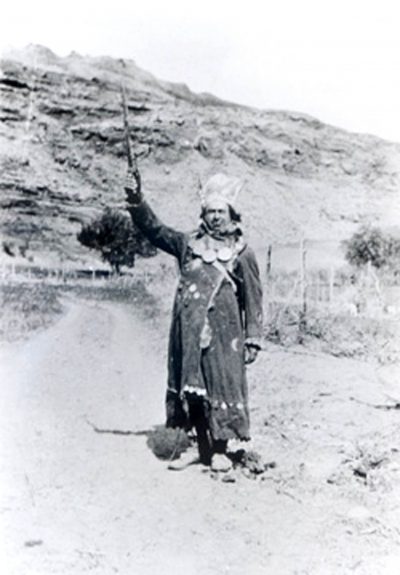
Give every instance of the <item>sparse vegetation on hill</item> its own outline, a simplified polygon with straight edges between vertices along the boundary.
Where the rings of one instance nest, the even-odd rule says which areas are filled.
[[[265,249],[268,243],[297,240],[300,234],[315,239],[346,239],[363,223],[394,224],[400,220],[398,195],[400,187],[400,146],[370,136],[351,134],[299,113],[257,110],[221,101],[211,96],[193,94],[187,87],[160,81],[129,60],[82,57],[74,53],[62,59],[43,47],[31,46],[24,51],[11,53],[1,61],[0,90],[0,183],[2,212],[1,231],[6,242],[29,242],[25,256],[86,262],[89,257],[75,237],[81,227],[100,215],[105,207],[116,208],[123,198],[122,183],[126,168],[124,153],[120,84],[125,84],[133,147],[138,157],[145,190],[160,215],[174,226],[187,230],[195,225],[199,209],[197,185],[213,173],[223,171],[245,179],[246,187],[239,201],[251,242],[258,250]]]

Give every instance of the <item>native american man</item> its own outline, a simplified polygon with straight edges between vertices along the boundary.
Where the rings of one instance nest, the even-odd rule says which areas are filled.
[[[182,233],[162,224],[142,196],[137,175],[129,173],[126,181],[127,207],[133,221],[156,247],[175,257],[179,263],[180,277],[173,309],[169,343],[168,384],[166,399],[167,415],[167,426],[196,430],[200,461],[216,470],[227,470],[232,465],[226,453],[228,439],[249,440],[248,390],[245,364],[254,362],[259,351],[262,332],[262,290],[257,263],[253,252],[244,240],[240,224],[240,216],[234,206],[234,200],[242,184],[240,180],[219,174],[211,178],[202,190],[202,209],[199,227],[193,233]]]

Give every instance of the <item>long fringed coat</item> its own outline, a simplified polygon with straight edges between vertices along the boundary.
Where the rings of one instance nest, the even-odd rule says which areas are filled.
[[[174,303],[169,341],[167,405],[167,426],[191,428],[191,424],[186,406],[187,399],[196,396],[203,397],[207,405],[208,421],[213,438],[217,440],[226,440],[234,438],[249,439],[248,389],[244,361],[244,347],[246,342],[258,347],[262,332],[262,291],[258,267],[253,251],[244,242],[239,227],[222,239],[212,238],[202,226],[196,232],[189,234],[180,232],[164,225],[157,217],[145,201],[137,206],[128,208],[133,221],[156,247],[177,258],[180,271],[180,279]]]

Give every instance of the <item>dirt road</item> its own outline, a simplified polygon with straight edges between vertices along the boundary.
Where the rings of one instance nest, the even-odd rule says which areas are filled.
[[[378,409],[372,406],[388,401],[384,386],[393,384],[393,375],[365,363],[271,349],[263,354],[250,375],[254,444],[266,461],[274,460],[277,467],[252,480],[239,473],[231,484],[193,467],[181,472],[168,471],[166,463],[157,459],[146,445],[146,436],[140,433],[164,421],[165,355],[158,331],[142,323],[128,308],[114,304],[71,302],[67,313],[55,326],[24,343],[0,347],[2,394],[0,430],[0,504],[1,572],[10,575],[94,574],[153,575],[350,575],[397,575],[400,571],[400,506],[399,411]],[[137,432],[128,436],[95,432],[94,428]]]

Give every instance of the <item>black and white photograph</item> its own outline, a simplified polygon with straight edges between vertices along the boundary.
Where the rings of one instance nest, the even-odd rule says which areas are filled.
[[[63,2],[15,0],[1,4],[0,71],[0,573],[12,575],[400,575],[400,61],[399,8],[393,0],[281,1],[85,0]]]

